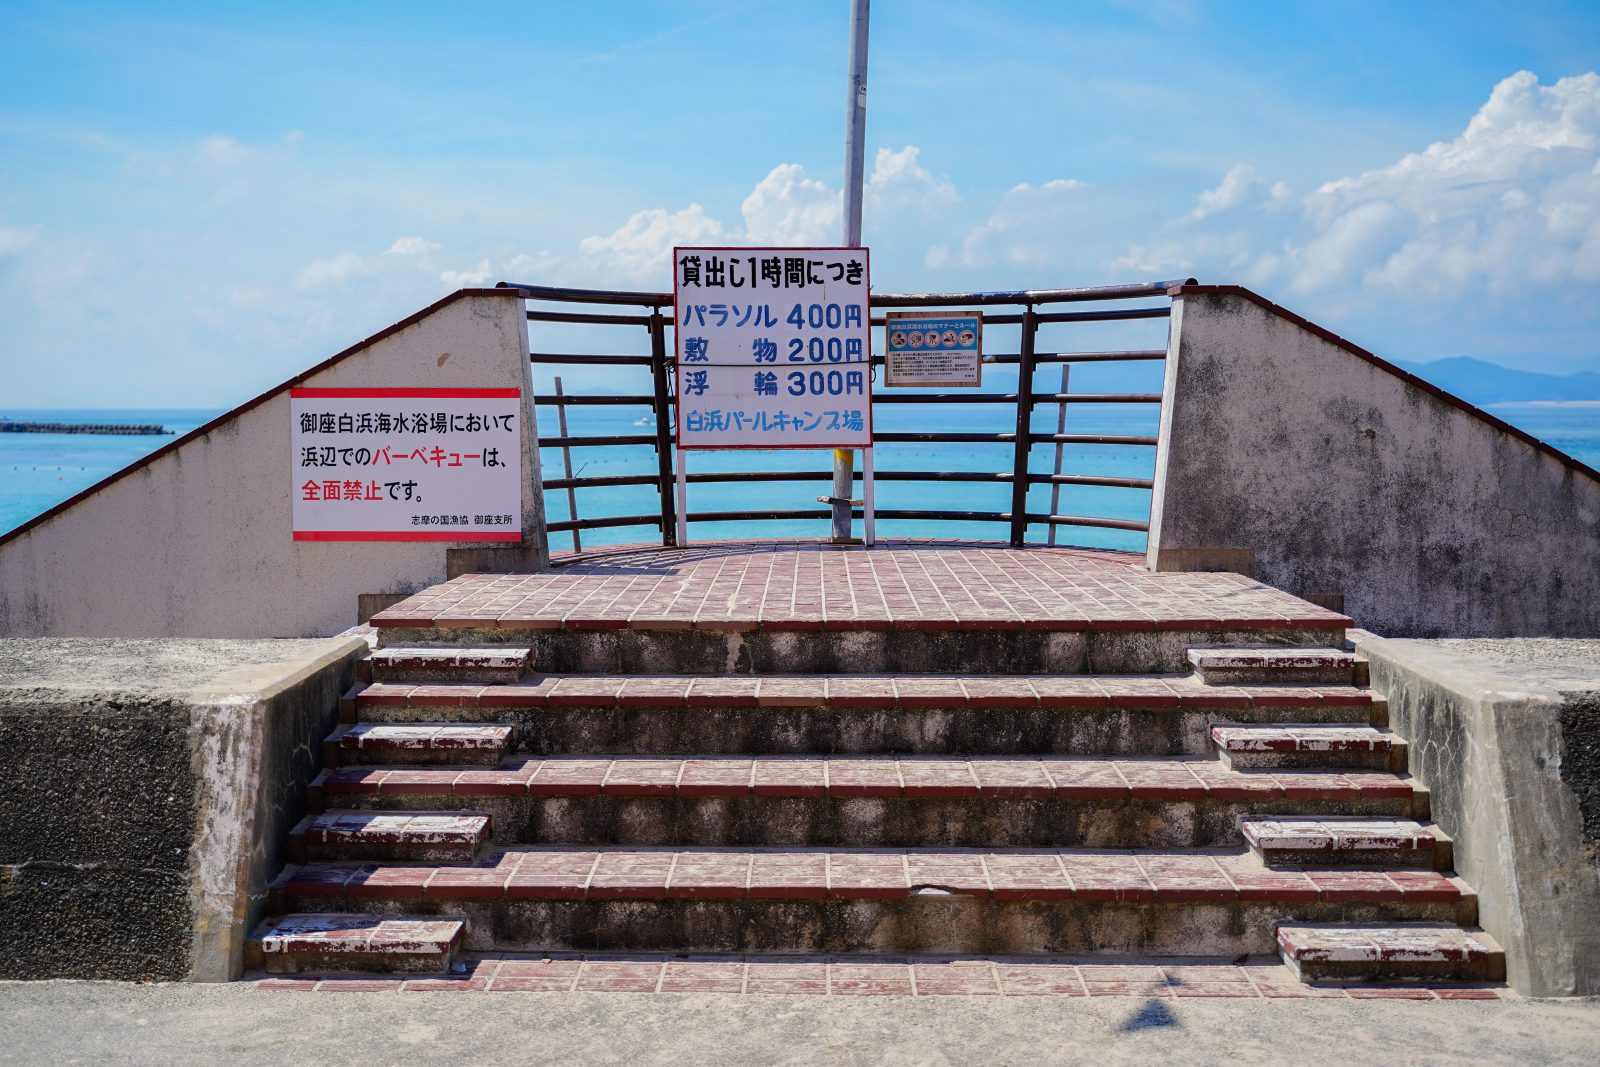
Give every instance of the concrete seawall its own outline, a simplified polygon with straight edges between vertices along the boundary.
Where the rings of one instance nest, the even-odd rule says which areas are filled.
[[[48,639],[0,641],[0,760],[7,789],[0,839],[0,978],[86,978],[223,981],[239,976],[244,938],[265,904],[267,880],[283,865],[286,833],[303,814],[305,787],[320,764],[320,742],[336,719],[338,698],[354,679],[356,658],[368,647],[361,636],[307,641],[181,641]]]

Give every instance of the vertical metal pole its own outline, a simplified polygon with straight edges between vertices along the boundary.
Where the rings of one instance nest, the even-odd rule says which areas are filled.
[[[673,480],[673,460],[674,440],[670,431],[671,417],[668,401],[667,359],[664,336],[664,321],[659,307],[651,312],[649,327],[651,342],[651,364],[653,387],[653,405],[661,510],[661,527],[663,544],[670,547],[678,543],[674,504],[674,493],[670,484]]]
[[[562,377],[557,375],[554,379],[559,434],[564,438],[568,436],[567,428],[566,405],[560,401],[564,395]],[[574,476],[570,448],[564,444],[562,450],[564,477],[570,482]],[[569,516],[575,523],[578,519],[575,490],[570,484],[566,491],[569,507]],[[574,553],[581,552],[581,540],[579,531],[575,526],[571,531]]]
[[[675,491],[677,508],[676,515],[676,537],[677,547],[688,547],[687,530],[686,469],[688,451],[676,450],[676,457]]]
[[[1023,316],[1018,378],[1010,536],[1011,545],[1019,547],[1024,544],[1027,524],[1026,505],[1029,486],[1028,479],[1028,464],[1030,449],[1029,435],[1031,424],[1033,383],[1035,363],[1034,357],[1037,326],[1037,315],[1032,305],[1027,305]]]
[[[845,151],[844,216],[843,245],[857,248],[861,243],[861,221],[864,177],[867,59],[870,0],[851,0],[851,35],[847,106],[847,127]],[[835,449],[833,470],[832,539],[836,542],[848,541],[851,533],[852,508],[848,501],[854,497],[854,452],[849,449]]]
[[[869,447],[863,450],[863,498],[864,542],[868,549],[875,544],[874,449]]]
[[[1061,487],[1060,483],[1054,481],[1051,486],[1050,515],[1060,514],[1059,510]],[[1055,446],[1054,455],[1053,474],[1058,476],[1062,473],[1064,446],[1059,440]],[[1065,432],[1067,409],[1067,404],[1064,399],[1058,402],[1058,418],[1056,432],[1059,436]],[[1063,396],[1068,393],[1070,364],[1063,364],[1061,370],[1061,379],[1059,391]],[[1057,537],[1057,525],[1051,522],[1048,529],[1048,544],[1055,545]]]

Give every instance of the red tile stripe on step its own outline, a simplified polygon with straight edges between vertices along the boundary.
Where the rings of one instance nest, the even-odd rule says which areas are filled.
[[[1382,772],[1276,771],[1233,771],[1208,758],[1126,760],[1062,757],[958,758],[810,757],[708,758],[678,757],[534,757],[509,760],[492,769],[344,767],[324,771],[316,782],[329,797],[355,794],[489,796],[738,796],[926,798],[1193,799],[1269,801],[1280,798],[1346,800],[1411,797],[1413,781]]]
[[[1081,962],[1076,960],[972,959],[771,958],[709,957],[683,959],[647,956],[591,957],[562,955],[549,958],[493,958],[467,961],[465,973],[447,977],[326,978],[306,977],[267,978],[255,984],[262,991],[375,992],[556,992],[773,994],[851,996],[1007,996],[1309,999],[1497,1000],[1510,993],[1491,985],[1343,985],[1332,987],[1303,985],[1280,961],[1252,960],[1241,965],[1206,962]]]
[[[922,886],[997,900],[1048,900],[1184,902],[1345,902],[1456,901],[1468,894],[1458,880],[1432,871],[1270,870],[1254,855],[1216,852],[1150,852],[1079,850],[1015,852],[872,850],[841,852],[793,850],[518,849],[482,866],[394,866],[372,863],[318,863],[305,865],[285,875],[280,887],[290,896],[465,899],[653,899],[714,897],[732,899],[903,899]]]
[[[405,707],[817,707],[875,709],[961,708],[965,707],[1181,709],[1362,707],[1377,699],[1370,690],[1338,686],[1248,687],[1206,686],[1191,678],[1106,678],[1086,675],[991,677],[923,676],[798,676],[724,677],[607,675],[549,675],[514,685],[374,683],[358,692],[357,705]]]

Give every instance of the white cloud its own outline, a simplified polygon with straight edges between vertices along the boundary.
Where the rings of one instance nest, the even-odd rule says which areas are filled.
[[[352,279],[369,273],[371,268],[367,260],[351,252],[342,252],[330,258],[313,261],[302,268],[296,277],[295,286],[303,291],[344,285]]]
[[[841,194],[819,180],[809,178],[801,164],[785,163],[773,168],[742,202],[741,210],[745,226],[743,240],[752,244],[783,246],[823,245],[838,242],[841,230],[842,208]]]
[[[0,227],[0,257],[20,252],[34,242],[38,230],[29,230],[11,229]]]
[[[728,236],[721,222],[707,216],[701,205],[693,203],[677,213],[655,208],[634,213],[623,226],[608,235],[586,237],[580,243],[576,266],[583,276],[600,280],[605,284],[659,287],[667,274],[671,250],[674,246],[703,244],[725,240]]]
[[[445,271],[440,273],[439,279],[452,289],[467,287],[481,286],[494,276],[494,272],[488,259],[482,259],[472,268],[462,271]]]
[[[1072,218],[1087,207],[1080,191],[1087,188],[1085,183],[1072,179],[1055,179],[1038,186],[1027,183],[1018,184],[1004,194],[986,221],[968,234],[963,245],[960,262],[969,267],[984,267],[1000,262],[1018,266],[1043,266],[1059,264],[1064,258],[1060,234],[1071,227]]]
[[[425,255],[441,250],[441,245],[428,241],[421,237],[400,237],[383,254],[395,256],[414,256]]]
[[[1282,182],[1269,184],[1258,175],[1254,167],[1242,162],[1231,169],[1216,188],[1202,192],[1197,199],[1197,205],[1188,218],[1198,220],[1245,205],[1274,201],[1279,202],[1287,200],[1292,194],[1287,184]]]

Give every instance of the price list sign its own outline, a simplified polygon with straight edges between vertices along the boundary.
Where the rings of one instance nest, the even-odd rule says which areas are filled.
[[[679,449],[871,448],[871,385],[868,252],[863,248],[678,248],[674,250],[677,428]]]

